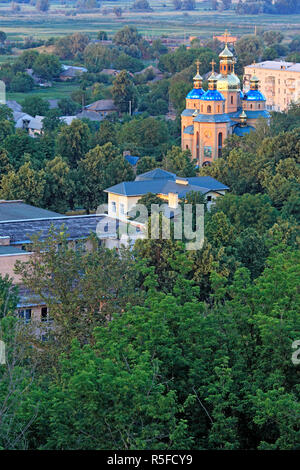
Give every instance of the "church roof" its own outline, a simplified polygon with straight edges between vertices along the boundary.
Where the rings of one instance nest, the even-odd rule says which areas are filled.
[[[220,74],[216,77],[218,78],[217,85],[217,89],[221,91],[224,90],[232,89],[237,90],[235,89],[240,89],[240,81],[238,77],[233,73],[232,74],[224,75]]]
[[[193,116],[195,109],[187,109],[189,108],[185,109],[182,113],[181,116]]]
[[[193,125],[189,125],[191,126],[187,126],[184,130],[183,133],[186,134],[188,134],[193,135],[194,133],[194,127]]]
[[[220,58],[233,57],[233,56],[232,52],[228,49],[227,44],[224,49],[219,55]]]
[[[205,91],[201,88],[197,89],[198,88],[195,88],[191,90],[186,97],[188,99],[199,99],[204,95]]]
[[[255,119],[262,118],[266,119],[270,118],[270,113],[266,110],[261,110],[253,111],[247,110],[247,115],[248,119]]]
[[[266,99],[262,93],[258,90],[250,90],[244,94],[244,96],[243,100],[252,101],[266,101]]]
[[[201,98],[201,100],[208,101],[225,101],[225,99],[223,95],[217,90],[207,90]]]
[[[199,113],[194,119],[194,122],[199,122],[214,123],[229,122],[231,121],[230,117],[226,114],[212,114],[214,115],[208,114],[203,114]]]
[[[252,126],[247,125],[245,126],[239,126],[239,125],[234,128],[233,133],[237,135],[238,136],[242,136],[248,134],[252,131],[255,131],[255,128]]]

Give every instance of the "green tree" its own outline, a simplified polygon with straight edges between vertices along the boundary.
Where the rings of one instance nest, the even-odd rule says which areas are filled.
[[[251,35],[247,35],[249,36],[244,36],[236,42],[235,47],[236,54],[239,59],[239,66],[242,66],[252,64],[255,60],[256,62],[259,60],[262,49],[262,43],[261,39],[257,36]]]
[[[196,176],[195,164],[192,162],[190,152],[188,151],[182,151],[180,147],[173,146],[171,150],[168,151],[164,157],[162,162],[162,166],[165,170],[170,171],[182,177],[189,177]]]
[[[135,109],[137,102],[137,93],[135,87],[126,70],[122,70],[118,75],[113,82],[112,94],[114,102],[120,112],[128,112]]]
[[[89,149],[90,137],[90,132],[89,128],[87,124],[78,119],[74,119],[70,125],[66,125],[61,128],[57,136],[56,141],[57,154],[62,156],[63,158],[67,160],[71,168],[75,168],[79,160],[83,158],[86,153]]]
[[[22,72],[17,72],[16,76],[15,76],[11,82],[10,87],[11,91],[16,92],[25,92],[25,93],[32,90],[34,86],[34,81],[32,77],[26,73]]]
[[[137,175],[144,173],[157,167],[159,165],[158,164],[157,160],[153,157],[143,156],[145,157],[140,158],[138,162],[137,163]]]
[[[49,102],[43,99],[38,96],[29,96],[24,99],[24,100],[22,104],[22,108],[24,112],[28,113],[29,115],[34,116],[38,115],[43,116],[47,113],[49,109]]]
[[[68,202],[69,201],[72,189],[72,182],[70,176],[70,170],[67,164],[60,156],[56,156],[53,160],[47,161],[45,168],[45,183],[44,206],[51,210],[63,213],[67,211],[69,207]]]
[[[36,59],[33,64],[32,68],[33,68],[34,73],[43,79],[48,80],[52,80],[58,77],[61,71],[61,65],[58,57],[52,54],[41,53]]]
[[[0,190],[1,198],[8,200],[19,199],[23,200],[27,203],[37,206],[41,206],[44,198],[45,182],[44,178],[45,174],[43,170],[37,171],[32,168],[30,162],[25,162],[17,172],[11,171],[2,177],[1,181]]]
[[[283,33],[279,31],[275,31],[271,30],[269,31],[265,31],[263,34],[263,40],[267,46],[272,46],[272,45],[281,43],[284,37]]]
[[[0,322],[3,317],[14,314],[17,306],[18,300],[18,288],[13,284],[12,279],[10,279],[8,275],[4,276],[0,275]],[[1,326],[0,331],[1,333]]]
[[[76,114],[76,112],[78,112],[80,108],[80,106],[70,98],[69,97],[65,97],[58,101],[58,106],[63,116],[71,116]]]
[[[152,117],[149,117],[144,119],[140,118],[134,119],[128,122],[124,123],[118,135],[118,139],[123,148],[131,151],[133,155],[137,154],[142,155],[155,155],[160,156],[166,143],[168,140],[168,129],[165,121],[156,119]]]

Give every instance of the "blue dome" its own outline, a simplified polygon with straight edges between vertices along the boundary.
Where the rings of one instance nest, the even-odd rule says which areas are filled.
[[[240,92],[240,98],[243,99],[244,98],[244,94],[241,90]]]
[[[225,101],[225,100],[224,96],[218,91],[216,90],[209,90],[205,92],[206,93],[202,96],[201,100],[210,101]]]
[[[253,101],[266,101],[265,97],[264,96],[260,91],[256,90],[250,90],[246,93],[245,93],[243,98],[244,100]]]
[[[200,99],[204,94],[205,93],[203,89],[201,87],[200,89],[194,88],[194,89],[190,91],[186,97],[188,99]]]

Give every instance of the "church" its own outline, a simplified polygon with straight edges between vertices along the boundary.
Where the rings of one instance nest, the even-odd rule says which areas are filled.
[[[212,71],[208,81],[208,88],[206,92],[202,87],[203,79],[199,72],[200,61],[197,61],[197,72],[193,80],[194,84],[193,88],[186,97],[186,107],[181,116],[181,141],[183,150],[190,150],[193,158],[199,167],[210,165],[212,161],[221,156],[224,143],[227,137],[233,134],[242,136],[254,130],[260,119],[269,119],[270,115],[266,109],[266,100],[264,96],[259,90],[259,79],[253,75],[250,81],[250,89],[244,94],[241,89],[240,81],[234,70],[236,60],[233,54],[229,49],[226,41],[224,50],[220,54],[220,73],[216,74],[214,70],[215,62],[211,61]]]

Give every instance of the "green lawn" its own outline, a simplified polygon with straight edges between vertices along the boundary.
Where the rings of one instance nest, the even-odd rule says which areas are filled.
[[[45,99],[60,99],[70,95],[75,89],[78,89],[78,84],[65,82],[61,83],[57,82],[58,83],[53,83],[53,86],[48,88],[43,88],[41,87],[32,91],[28,93],[19,93],[7,92],[6,97],[7,100],[15,100],[20,103],[27,97],[30,96],[35,95]]]

